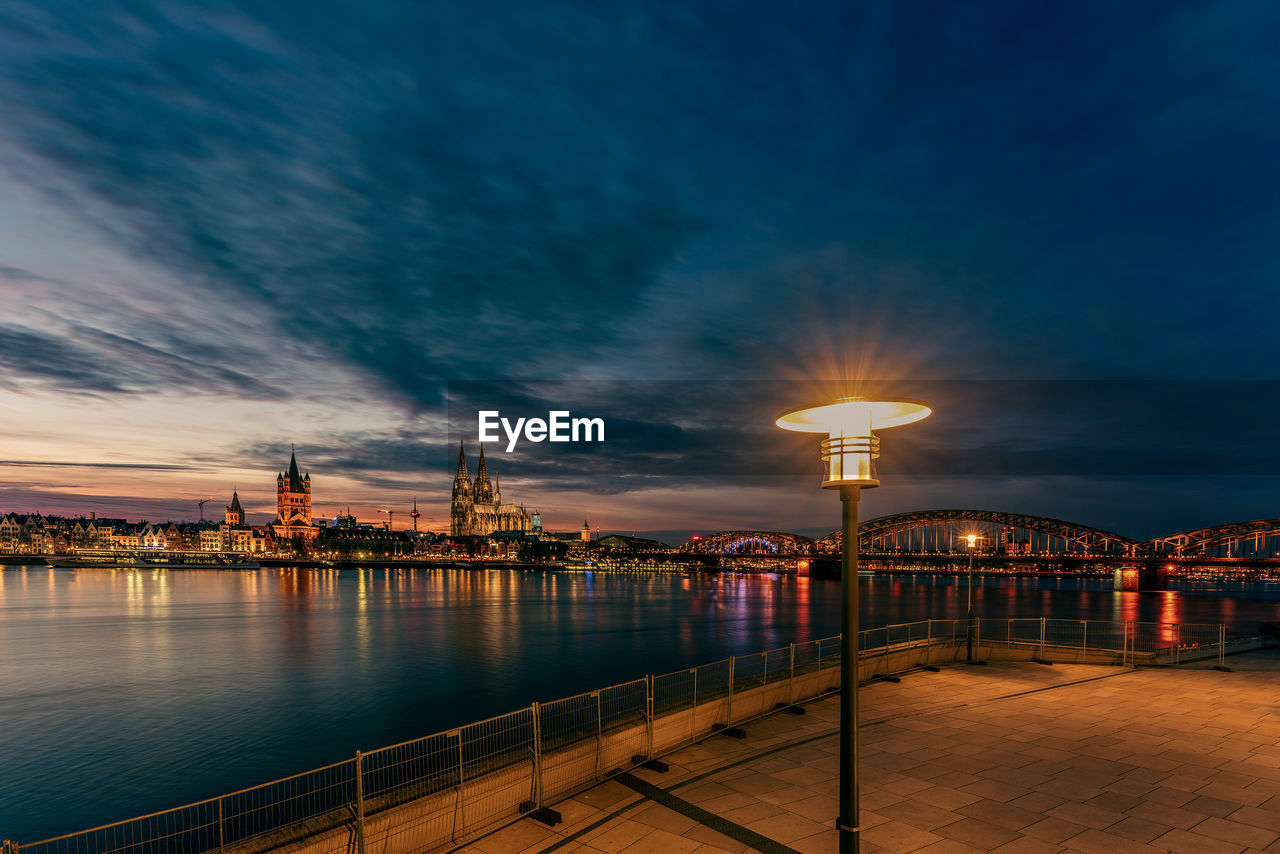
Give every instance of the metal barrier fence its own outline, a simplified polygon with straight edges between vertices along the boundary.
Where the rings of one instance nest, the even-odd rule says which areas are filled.
[[[35,843],[0,842],[0,854],[177,854],[182,851],[248,854],[291,845],[290,850],[319,854],[376,851],[431,852],[455,847],[490,830],[563,799],[617,773],[731,727],[839,688],[839,636],[727,659],[548,702],[430,736],[355,755],[352,759],[189,805]],[[1176,664],[1222,656],[1244,636],[1221,625],[1029,619],[927,620],[860,631],[860,677],[871,680],[935,663],[960,660],[972,632],[977,656],[1008,649],[1030,657],[1126,664],[1147,663]]]

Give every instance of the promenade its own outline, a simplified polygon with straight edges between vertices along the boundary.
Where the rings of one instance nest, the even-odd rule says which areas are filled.
[[[1233,673],[1211,670],[1212,661],[1174,669],[992,661],[986,668],[957,665],[905,675],[899,683],[877,682],[862,689],[862,852],[1032,853],[1037,852],[1185,852],[1189,854],[1280,852],[1280,652],[1274,649],[1228,657]],[[553,829],[527,817],[459,849],[470,854],[613,852],[665,854],[762,851],[772,854],[836,852],[838,698],[829,696],[807,703],[803,716],[780,712],[744,726],[745,739],[720,734],[667,756],[669,773],[642,770],[620,775],[555,806],[564,820]]]

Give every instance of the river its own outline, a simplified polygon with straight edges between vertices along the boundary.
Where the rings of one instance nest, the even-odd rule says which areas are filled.
[[[104,571],[7,567],[0,577],[0,838],[30,841],[185,803],[349,757],[356,749],[370,749],[578,692],[727,657],[838,633],[839,589],[835,582],[764,575],[683,575],[452,569],[410,570]],[[982,616],[1252,624],[1280,619],[1280,585],[1240,583],[1156,593],[1113,592],[1108,581],[1067,578],[980,578],[975,598]],[[862,625],[962,616],[965,579],[927,574],[862,580]]]

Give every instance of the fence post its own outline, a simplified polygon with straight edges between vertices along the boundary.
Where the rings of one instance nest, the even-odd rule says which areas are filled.
[[[1174,647],[1175,651],[1174,655],[1175,661],[1175,666],[1180,665],[1180,653],[1182,644],[1181,637],[1181,624],[1177,623],[1174,627]]]
[[[464,764],[462,732],[460,728],[457,732],[458,743],[457,748],[458,794],[455,812],[454,839],[465,835],[465,807],[464,784]]]
[[[218,822],[219,852],[225,851],[224,811],[223,797],[218,797]]]
[[[1087,653],[1087,627],[1088,621],[1084,620],[1082,623],[1082,651]]]
[[[602,710],[602,703],[600,691],[592,692],[596,700],[597,722],[597,743],[595,773],[595,778],[599,779],[601,774],[603,743]]]
[[[647,739],[647,758],[651,761],[654,757],[654,676],[650,674],[646,676],[646,695]]]
[[[733,726],[733,699],[735,675],[735,666],[736,656],[731,656],[729,661],[728,711],[726,726]]]
[[[760,693],[761,701],[761,709],[760,714],[764,715],[767,710],[768,662],[768,652],[766,651],[761,654],[762,664],[762,689]]]
[[[698,670],[696,667],[689,670],[693,675],[693,687],[691,713],[691,742],[696,740],[697,701],[697,690]]]
[[[1124,641],[1122,645],[1122,666],[1128,666],[1128,663],[1131,659],[1130,649],[1133,643],[1132,634],[1133,621],[1125,621],[1124,626]]]
[[[889,675],[889,656],[890,634],[890,628],[887,624],[885,627],[885,635],[884,648],[882,656],[885,671],[884,675],[887,679]]]
[[[362,754],[358,749],[355,754],[355,771],[357,818],[357,848],[358,854],[365,854],[366,844],[364,830],[364,806],[362,772]]]
[[[534,701],[531,706],[533,729],[534,773],[534,796],[533,800],[537,809],[543,809],[542,752],[540,714],[540,703]]]
[[[1225,668],[1225,623],[1219,623],[1219,666]]]
[[[1040,619],[1040,646],[1038,656],[1042,661],[1045,656],[1046,634],[1046,618],[1042,617]]]
[[[788,705],[794,705],[794,690],[795,668],[795,644],[793,641],[789,647],[790,656],[789,671],[788,700]]]

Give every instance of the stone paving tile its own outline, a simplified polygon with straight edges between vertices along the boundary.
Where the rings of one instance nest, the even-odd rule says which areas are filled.
[[[1225,842],[1183,830],[1174,829],[1152,841],[1152,845],[1159,851],[1174,852],[1178,854],[1240,854],[1244,848],[1237,844]]]
[[[1064,841],[1068,851],[1078,851],[1087,854],[1158,854],[1162,849],[1096,829],[1090,829]]]

